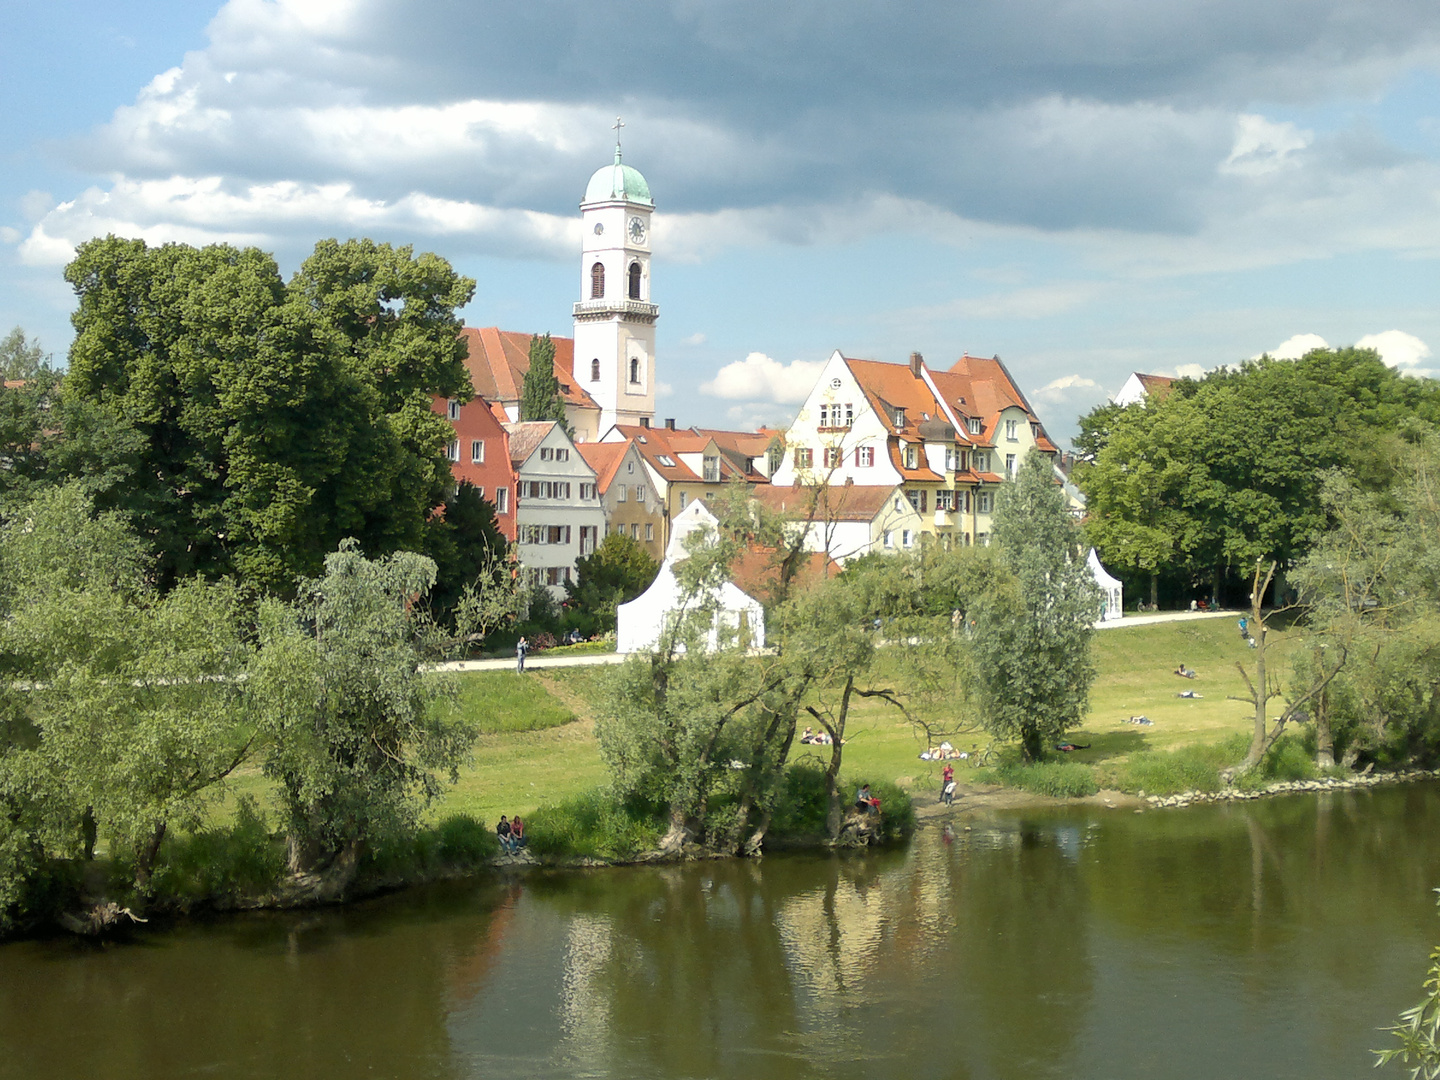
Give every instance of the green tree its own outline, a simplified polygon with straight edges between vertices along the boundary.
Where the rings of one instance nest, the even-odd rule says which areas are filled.
[[[426,647],[416,603],[435,583],[435,565],[429,558],[403,551],[374,560],[365,558],[354,541],[346,541],[326,559],[324,576],[305,583],[293,605],[267,600],[260,612],[260,648],[252,679],[267,745],[264,772],[279,784],[289,836],[289,867],[317,897],[340,895],[353,878],[361,857],[373,839],[413,828],[422,810],[440,793],[443,773],[453,779],[476,734],[471,724],[434,707],[443,685],[418,669]]]
[[[560,422],[568,434],[573,436],[573,430],[567,422],[564,399],[554,365],[555,346],[550,333],[540,336],[531,336],[529,348],[529,365],[523,379],[519,413],[521,421],[545,421],[552,420]]]
[[[95,833],[110,838],[112,850],[133,855],[136,887],[146,890],[163,838],[172,826],[196,828],[223,781],[245,758],[253,736],[246,705],[244,675],[252,652],[245,640],[240,597],[233,585],[188,581],[163,598],[154,593],[142,547],[115,515],[94,516],[90,500],[74,485],[46,490],[23,507],[0,534],[0,562],[4,583],[0,659],[6,675],[28,688],[12,699],[2,770],[37,782],[26,818],[46,825],[33,838],[46,850],[63,856],[93,850]]]
[[[42,375],[53,373],[53,356],[44,352],[38,341],[29,339],[22,328],[17,326],[0,341],[0,381],[32,380]]]
[[[474,286],[437,257],[364,241],[322,242],[287,287],[270,255],[252,248],[161,246],[111,237],[82,244],[65,274],[77,292],[76,336],[63,389],[70,475],[100,473],[112,479],[95,494],[102,507],[122,510],[157,553],[157,574],[164,590],[192,572],[215,578],[231,572],[271,590],[286,591],[299,574],[314,574],[341,538],[352,535],[376,552],[421,547],[425,522],[451,484],[444,448],[452,433],[430,407],[430,396],[469,397],[456,309],[470,298]],[[106,432],[121,432],[135,449],[118,454],[107,447]]]
[[[616,628],[616,608],[640,595],[655,579],[660,566],[639,542],[622,533],[608,533],[592,555],[576,560],[576,580],[567,587],[571,602],[594,620],[594,629],[602,633]]]
[[[1430,967],[1423,985],[1425,996],[1419,1003],[1401,1013],[1399,1023],[1387,1029],[1396,1037],[1401,1045],[1376,1052],[1378,1067],[1396,1059],[1408,1067],[1412,1080],[1440,1080],[1440,945],[1430,954]]]
[[[988,730],[998,738],[1018,742],[1026,760],[1039,761],[1052,741],[1082,722],[1088,706],[1088,690],[1095,674],[1089,644],[1102,599],[1085,562],[1081,532],[1068,512],[1047,458],[1032,450],[1013,479],[997,492],[992,541],[1015,580],[1014,589],[993,590],[977,602],[971,640]]]
[[[507,563],[508,544],[497,523],[494,507],[470,481],[462,481],[438,513],[427,522],[424,553],[435,562],[437,570],[436,583],[430,594],[430,606],[437,619],[446,624],[453,624],[455,612],[469,587],[493,587],[498,570]]]

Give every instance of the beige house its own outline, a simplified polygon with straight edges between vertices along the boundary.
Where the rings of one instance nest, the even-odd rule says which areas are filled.
[[[633,441],[611,443],[588,443],[576,447],[581,455],[594,470],[605,516],[605,533],[623,533],[640,543],[657,562],[664,558],[666,517],[660,497],[644,459]]]

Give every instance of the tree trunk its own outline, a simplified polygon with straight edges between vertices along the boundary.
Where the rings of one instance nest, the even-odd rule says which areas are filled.
[[[83,858],[87,861],[94,861],[98,829],[93,806],[87,806],[82,814],[81,823],[81,829],[83,848]]]
[[[672,803],[669,813],[669,827],[659,844],[659,850],[667,854],[679,854],[687,843],[694,839],[688,815],[682,806]]]
[[[854,676],[848,676],[842,696],[838,718],[835,723],[825,725],[832,738],[830,760],[825,773],[825,788],[827,804],[826,824],[828,837],[833,841],[839,838],[843,822],[843,809],[838,784],[838,776],[842,763],[843,739],[849,704],[854,688]]]
[[[156,858],[167,829],[167,823],[162,821],[155,828],[150,838],[141,845],[137,852],[137,860],[135,878],[135,886],[138,892],[144,893],[148,891]]]
[[[1256,680],[1251,692],[1255,703],[1251,745],[1238,771],[1245,773],[1256,766],[1279,733],[1278,729],[1267,739],[1267,708],[1269,697],[1266,664],[1266,629],[1262,612],[1262,600],[1275,571],[1276,565],[1273,561],[1262,579],[1260,565],[1257,563],[1250,596],[1250,621],[1249,634],[1256,640]]]
[[[1158,571],[1152,571],[1150,578],[1150,606],[1152,610],[1158,610]]]
[[[1322,770],[1332,769],[1335,765],[1333,732],[1331,726],[1328,705],[1328,691],[1322,691],[1316,703],[1315,716],[1317,747],[1316,763],[1318,768]]]

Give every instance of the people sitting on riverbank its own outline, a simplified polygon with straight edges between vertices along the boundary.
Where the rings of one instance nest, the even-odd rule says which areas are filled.
[[[502,814],[496,827],[496,833],[502,849],[506,854],[514,854],[513,841],[510,824],[506,815]]]
[[[519,815],[515,815],[512,819],[510,824],[511,828],[511,836],[512,852],[517,851],[526,845],[526,840],[524,832],[524,823]]]
[[[1193,679],[1197,677],[1196,673],[1193,669],[1189,669],[1183,662],[1175,669],[1174,674],[1189,679]]]
[[[862,784],[855,797],[855,809],[862,813],[878,813],[880,808],[880,799],[872,794],[868,784]]]

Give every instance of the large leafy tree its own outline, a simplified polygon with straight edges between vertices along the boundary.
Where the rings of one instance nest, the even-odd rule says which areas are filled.
[[[239,594],[232,585],[191,579],[162,598],[154,592],[142,546],[115,515],[97,515],[78,485],[47,489],[18,511],[0,534],[0,666],[7,677],[8,717],[0,733],[0,787],[8,791],[8,822],[28,822],[28,850],[68,856],[92,849],[96,834],[110,839],[112,851],[133,854],[136,886],[147,887],[162,841],[171,826],[195,828],[224,778],[241,763],[252,741],[243,678],[250,659]]]
[[[185,575],[235,573],[268,589],[286,589],[298,574],[313,574],[342,537],[355,536],[374,552],[421,547],[425,519],[444,499],[450,475],[442,452],[451,432],[429,406],[430,395],[468,397],[456,308],[469,300],[474,286],[437,257],[364,241],[322,242],[287,286],[270,255],[253,248],[161,246],[112,237],[83,244],[65,274],[77,292],[76,335],[62,397],[77,412],[76,433],[101,466],[128,469],[128,480],[97,495],[103,506],[124,512],[156,551],[158,580],[167,589]],[[129,462],[108,460],[99,431],[131,432],[136,446]],[[91,462],[72,448],[67,467],[80,475],[91,472]]]
[[[434,706],[441,684],[418,669],[425,654],[424,625],[418,604],[435,582],[435,564],[424,556],[404,551],[373,560],[366,558],[352,540],[326,558],[324,575],[305,583],[296,602],[266,601],[260,612],[260,649],[251,678],[267,743],[264,773],[278,783],[289,837],[289,862],[292,872],[306,876],[316,896],[338,896],[354,876],[361,856],[376,838],[414,827],[421,811],[439,794],[442,774],[452,777],[474,739],[472,724]]]
[[[1407,422],[1440,420],[1440,383],[1400,376],[1369,350],[1317,350],[1298,360],[1283,361],[1265,357],[1194,380],[1180,380],[1168,392],[1123,410],[1107,404],[1082,420],[1082,441],[1088,457],[1074,474],[1089,502],[1088,533],[1106,563],[1131,573],[1212,579],[1217,587],[1226,571],[1239,571],[1247,582],[1256,559],[1276,561],[1283,570],[1308,549],[1327,527],[1320,486],[1323,471],[1338,466],[1378,488],[1390,483],[1388,442]]]
[[[430,608],[440,622],[451,624],[468,588],[491,589],[505,584],[496,578],[508,577],[508,544],[497,523],[494,507],[470,481],[462,481],[440,511],[427,522],[424,553],[436,563],[436,583],[430,594]]]
[[[977,600],[971,647],[984,705],[985,725],[995,737],[1017,742],[1026,760],[1040,760],[1050,742],[1083,721],[1094,672],[1089,643],[1102,598],[1086,565],[1081,532],[1068,511],[1047,458],[1032,449],[1012,481],[997,492],[992,542],[1015,577],[1013,589],[992,589]]]

